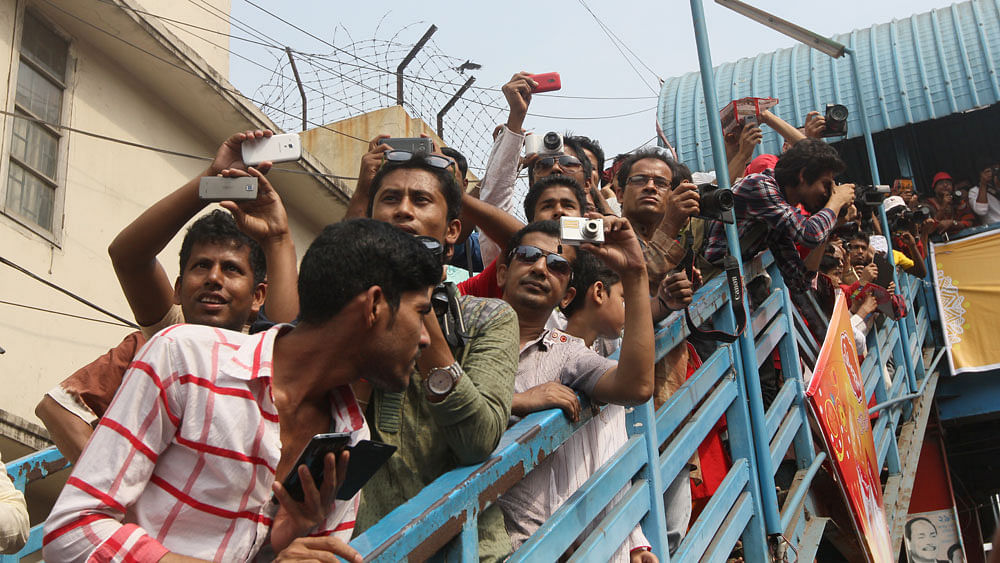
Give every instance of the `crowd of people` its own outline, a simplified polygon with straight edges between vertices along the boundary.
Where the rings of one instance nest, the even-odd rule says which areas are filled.
[[[271,165],[245,166],[240,145],[272,134],[251,130],[227,138],[206,170],[143,212],[109,243],[110,260],[140,329],[46,394],[36,409],[60,451],[76,466],[45,524],[44,557],[48,560],[128,559],[169,561],[271,558],[360,561],[349,542],[452,468],[486,461],[509,426],[530,413],[558,407],[573,421],[581,418],[580,394],[607,407],[478,516],[480,558],[497,562],[517,548],[628,439],[624,408],[650,401],[659,409],[695,370],[714,343],[692,339],[656,360],[653,325],[688,306],[697,287],[723,270],[727,249],[723,223],[701,211],[699,177],[662,148],[648,148],[615,157],[609,166],[598,141],[579,135],[563,134],[557,147],[523,155],[524,123],[535,82],[519,72],[502,89],[509,106],[508,121],[497,129],[486,172],[475,190],[468,190],[467,163],[458,151],[443,146],[426,155],[394,149],[378,135],[361,160],[358,183],[343,221],[325,227],[298,263],[284,207],[266,174]],[[770,249],[793,295],[842,287],[849,298],[859,340],[884,309],[867,286],[886,276],[877,257],[889,250],[872,206],[859,203],[854,185],[834,181],[846,167],[834,148],[817,138],[824,118],[813,111],[801,131],[765,110],[758,120],[786,138],[784,153],[753,157],[762,129],[751,123],[726,137],[735,216],[745,260]],[[995,168],[990,164],[967,195],[956,195],[954,179],[942,172],[933,178],[933,195],[924,201],[902,185],[886,200],[896,267],[923,277],[928,237],[967,228],[977,216],[1000,217]],[[721,431],[715,431],[664,494],[670,550],[676,549],[695,515],[729,469]],[[337,497],[351,461],[347,449],[324,456],[320,482],[295,460],[315,435],[348,432],[351,447],[369,439],[396,450],[352,499]],[[177,278],[172,283],[159,260],[164,247],[208,205],[197,194],[201,176],[257,177],[261,194],[251,202],[229,203],[197,218],[184,234]],[[565,240],[559,220],[574,217],[602,218],[603,243]],[[638,527],[620,548],[616,561],[657,561]],[[477,270],[458,284],[444,281],[451,263]],[[522,203],[515,198],[515,181],[525,169],[531,185]],[[767,295],[769,279],[748,280],[752,296]],[[303,494],[299,501],[282,485],[297,474]],[[775,381],[779,365],[760,374]],[[516,218],[520,204],[528,224]]]

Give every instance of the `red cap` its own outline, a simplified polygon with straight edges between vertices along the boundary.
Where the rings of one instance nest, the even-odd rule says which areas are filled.
[[[762,154],[753,159],[746,167],[744,173],[745,177],[751,174],[761,173],[768,168],[774,168],[779,159],[776,155],[766,154]]]
[[[945,180],[954,180],[947,172],[942,171],[935,174],[932,181],[932,187],[940,181]]]

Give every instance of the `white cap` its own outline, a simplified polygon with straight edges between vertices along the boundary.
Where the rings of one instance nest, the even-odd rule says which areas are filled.
[[[886,198],[883,204],[883,209],[887,212],[895,208],[906,205],[904,201],[901,196],[891,196]]]

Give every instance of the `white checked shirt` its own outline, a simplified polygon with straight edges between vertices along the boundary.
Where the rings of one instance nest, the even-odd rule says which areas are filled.
[[[581,486],[628,441],[624,407],[617,405],[608,405],[497,500],[504,513],[506,526],[515,550],[523,543]],[[528,343],[521,349],[515,385],[515,394],[549,382],[557,382],[588,394],[607,371],[617,366],[617,362],[603,357],[587,347],[583,340],[558,330],[546,329],[539,338]],[[651,545],[637,526],[611,560],[616,563],[628,563],[630,550]],[[625,493],[620,491],[612,502],[618,502]]]
[[[253,336],[205,326],[179,325],[163,330],[142,348],[129,368],[122,385],[87,446],[47,520],[44,538],[44,559],[52,561],[156,561],[168,551],[208,560],[243,561],[253,558],[265,544],[277,508],[271,489],[281,452],[279,420],[272,396],[272,354],[276,335],[288,326],[279,326]],[[331,393],[331,431],[353,432],[352,444],[370,435],[350,388],[345,385]],[[336,501],[321,524],[310,535],[334,535],[346,541],[352,536],[358,496],[350,501]]]

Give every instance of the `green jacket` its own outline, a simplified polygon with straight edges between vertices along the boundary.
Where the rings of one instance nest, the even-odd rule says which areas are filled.
[[[440,475],[459,466],[479,463],[487,459],[496,447],[506,427],[509,418],[518,358],[519,329],[516,314],[511,307],[501,300],[464,296],[459,298],[468,339],[465,350],[452,350],[465,372],[453,392],[443,401],[434,405],[426,400],[422,378],[415,371],[405,392],[395,393],[373,389],[366,415],[373,440],[397,446],[398,450],[363,488],[354,535],[362,533],[394,509],[415,495]],[[497,506],[493,504],[479,516],[480,560],[496,561],[512,551],[502,515]]]

